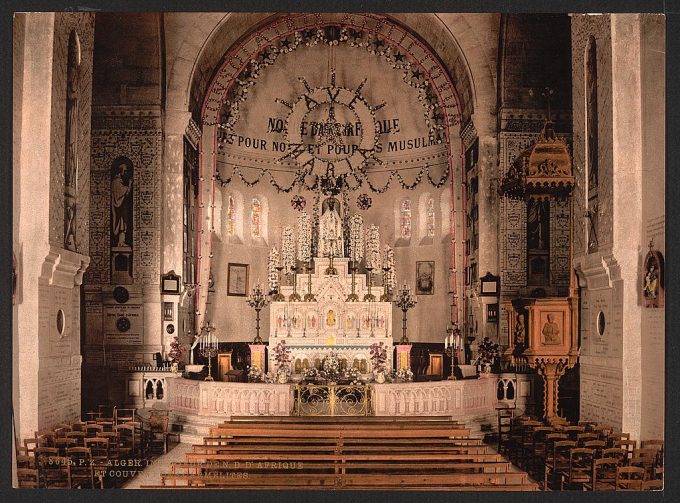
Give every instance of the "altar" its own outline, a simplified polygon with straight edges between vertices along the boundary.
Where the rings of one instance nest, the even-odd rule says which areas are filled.
[[[364,301],[369,295],[377,299],[383,298],[384,288],[370,285],[370,293],[366,274],[353,274],[348,270],[349,258],[335,258],[332,265],[338,274],[326,274],[331,258],[315,258],[314,270],[307,273],[297,273],[294,282],[296,286],[281,286],[281,293],[286,300],[270,303],[269,368],[275,368],[273,348],[282,340],[291,351],[291,369],[294,374],[313,367],[320,368],[323,358],[334,352],[341,366],[357,368],[362,374],[371,374],[370,345],[382,342],[387,348],[388,368],[393,368],[392,302],[378,300]],[[299,292],[313,292],[315,301],[289,301],[295,290]],[[347,300],[353,292],[360,301]]]

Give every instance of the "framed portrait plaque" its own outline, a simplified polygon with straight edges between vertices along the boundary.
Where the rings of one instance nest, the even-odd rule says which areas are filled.
[[[249,264],[228,263],[227,294],[229,296],[241,296],[245,297],[247,295],[248,287]]]

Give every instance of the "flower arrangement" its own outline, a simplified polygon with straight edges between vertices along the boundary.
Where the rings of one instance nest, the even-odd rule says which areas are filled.
[[[295,265],[295,241],[293,227],[287,226],[283,228],[282,237],[282,264],[286,274],[290,274],[292,269]]]
[[[263,374],[261,369],[257,366],[251,366],[248,371],[248,381],[251,382],[262,382],[263,378]]]
[[[274,349],[274,359],[276,363],[277,373],[282,370],[287,370],[289,363],[291,359],[291,353],[290,349],[286,345],[285,340],[281,340]]]
[[[170,344],[170,351],[168,352],[168,356],[173,363],[180,363],[181,358],[184,352],[184,347],[179,341],[177,337],[174,337],[173,341]]]
[[[355,262],[361,260],[364,252],[364,224],[362,215],[354,214],[350,221],[350,258]]]
[[[335,353],[331,353],[323,359],[322,364],[322,368],[321,377],[322,377],[330,381],[337,381],[340,377],[339,366],[339,362]]]
[[[490,341],[489,337],[484,337],[483,341],[479,344],[478,350],[479,354],[478,363],[485,364],[493,364],[494,360],[498,353],[499,345],[494,343]]]
[[[410,369],[406,368],[407,369],[401,369],[395,373],[395,378],[400,380],[404,382],[409,382],[413,381],[414,374],[413,373]]]
[[[297,219],[298,245],[298,260],[305,263],[309,262],[311,258],[311,221],[308,213],[303,210]]]
[[[349,367],[351,368],[346,369],[343,375],[343,379],[347,381],[351,385],[355,385],[360,383],[360,373],[358,369],[353,367]]]
[[[379,228],[375,225],[371,225],[367,231],[366,246],[366,267],[369,268],[377,269],[381,267],[380,239]]]
[[[304,370],[303,375],[304,380],[312,382],[319,378],[320,374],[319,370],[314,367],[307,369]]]
[[[270,251],[269,256],[267,270],[268,276],[268,280],[270,293],[277,291],[279,286],[279,278],[278,274],[277,267],[280,267],[281,261],[280,255],[277,247],[274,245]]]
[[[385,372],[387,364],[387,349],[384,343],[380,342],[381,343],[375,343],[370,346],[370,357],[372,364],[373,372],[378,373]]]

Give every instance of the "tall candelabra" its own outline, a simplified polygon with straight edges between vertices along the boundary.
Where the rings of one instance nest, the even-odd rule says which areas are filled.
[[[212,360],[218,353],[218,342],[217,338],[213,332],[215,331],[215,326],[208,321],[202,328],[205,333],[201,339],[199,347],[199,352],[203,357],[208,359],[208,374],[205,378],[205,381],[213,381],[212,372]]]
[[[283,266],[277,266],[276,269],[278,273],[278,284],[276,292],[273,297],[272,300],[276,302],[281,302],[285,301],[285,297],[282,293],[282,279],[281,275],[283,268]]]
[[[458,363],[458,354],[462,346],[461,344],[462,340],[460,328],[456,324],[447,330],[448,335],[445,339],[445,354],[451,358],[451,374],[448,378],[448,380],[456,380],[455,373],[455,367]]]
[[[256,313],[256,336],[252,344],[262,344],[263,342],[260,336],[260,311],[268,304],[268,300],[259,282],[253,289],[250,295],[246,301],[250,307],[255,309]]]
[[[356,271],[358,268],[358,260],[353,260],[350,265],[351,271],[351,292],[348,296],[345,302],[355,302],[359,301],[359,297],[356,293],[355,289],[356,285]]]
[[[304,302],[312,302],[316,301],[315,296],[312,292],[312,279],[311,281],[312,273],[312,262],[310,259],[306,266],[308,277],[308,290],[304,297]]]
[[[366,302],[372,302],[376,300],[375,294],[374,296],[371,291],[372,289],[372,275],[373,267],[366,266],[367,274],[367,281],[368,293],[364,295],[364,299],[362,299]]]
[[[410,343],[406,334],[407,328],[407,311],[412,308],[417,304],[417,299],[415,295],[413,295],[409,286],[405,284],[399,292],[394,302],[396,306],[402,310],[403,314],[403,334],[399,344],[407,344]]]
[[[391,286],[389,281],[389,277],[391,270],[391,268],[383,262],[383,287],[384,291],[380,298],[380,302],[391,302],[392,298],[392,293]]]
[[[294,302],[298,302],[302,300],[300,295],[297,292],[297,273],[299,269],[294,264],[291,268],[293,279],[293,292],[289,297],[289,301]]]

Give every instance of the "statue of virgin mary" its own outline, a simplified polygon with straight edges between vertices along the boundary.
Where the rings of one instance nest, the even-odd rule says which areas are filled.
[[[318,253],[320,257],[332,257],[337,258],[343,256],[343,239],[342,220],[340,214],[340,202],[332,196],[323,201],[322,208],[322,214],[319,221],[319,240]]]

